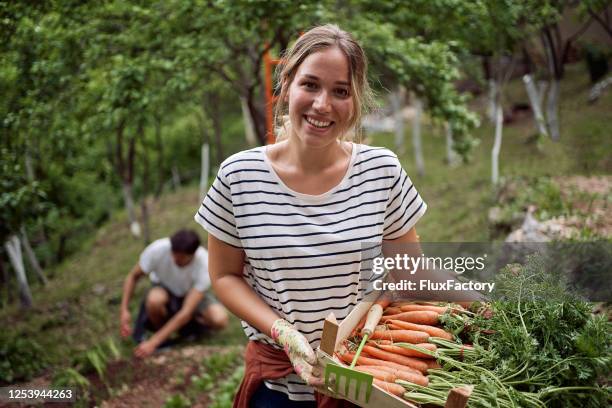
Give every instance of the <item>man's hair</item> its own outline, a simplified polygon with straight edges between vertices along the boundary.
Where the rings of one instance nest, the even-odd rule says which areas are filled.
[[[198,235],[192,230],[183,229],[178,231],[170,237],[171,244],[171,248],[173,252],[189,254],[194,254],[200,245],[200,239]]]

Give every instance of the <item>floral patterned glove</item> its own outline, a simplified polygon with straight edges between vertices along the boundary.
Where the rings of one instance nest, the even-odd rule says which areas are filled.
[[[318,363],[315,353],[306,338],[292,325],[287,321],[283,319],[279,319],[274,322],[271,331],[272,339],[279,345],[283,347],[293,366],[295,371],[308,385],[315,386],[322,385],[323,381],[319,376],[318,368],[314,366]]]

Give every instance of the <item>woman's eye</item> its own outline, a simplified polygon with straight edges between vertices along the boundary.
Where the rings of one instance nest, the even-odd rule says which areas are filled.
[[[313,82],[305,82],[302,84],[305,88],[310,89],[316,89],[317,87],[317,85]]]
[[[348,90],[343,88],[340,88],[336,90],[336,94],[341,97],[347,97],[349,96],[349,92]]]

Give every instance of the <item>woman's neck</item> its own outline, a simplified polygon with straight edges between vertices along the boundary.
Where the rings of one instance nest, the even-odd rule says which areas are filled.
[[[277,158],[286,165],[293,167],[297,170],[306,174],[314,174],[322,172],[331,167],[338,165],[338,162],[350,157],[351,151],[349,144],[345,142],[337,141],[327,146],[319,148],[315,148],[301,144],[298,139],[290,138],[280,148],[279,154]]]

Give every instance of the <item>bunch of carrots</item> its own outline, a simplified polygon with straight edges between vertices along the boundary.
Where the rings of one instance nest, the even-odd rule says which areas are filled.
[[[407,390],[395,381],[400,380],[426,387],[429,382],[427,375],[428,370],[440,368],[433,355],[437,350],[437,346],[430,342],[430,338],[439,338],[449,341],[453,340],[453,335],[439,327],[440,316],[445,313],[461,313],[464,309],[458,305],[450,305],[442,306],[409,302],[394,302],[382,300],[375,302],[382,306],[384,311],[381,320],[362,351],[356,363],[355,369],[372,375],[376,385],[390,393],[402,397]],[[354,347],[350,342],[345,341],[345,349],[336,355],[344,362],[348,364],[352,363],[355,353],[351,351]],[[361,330],[365,322],[365,316],[354,329],[351,337],[357,345],[361,339]]]

